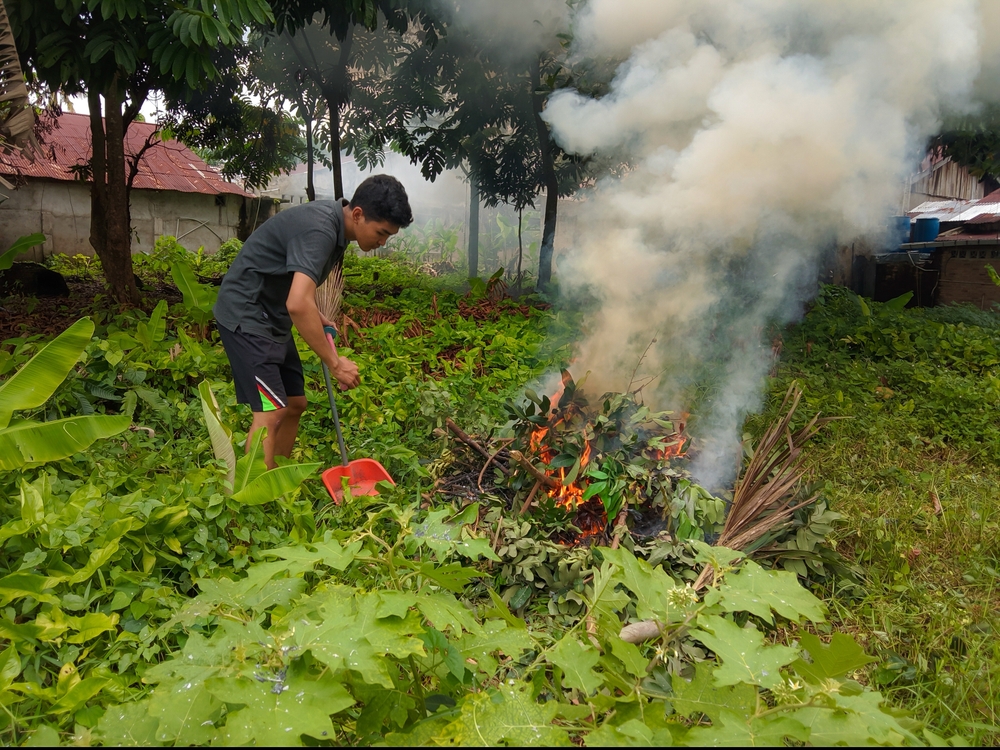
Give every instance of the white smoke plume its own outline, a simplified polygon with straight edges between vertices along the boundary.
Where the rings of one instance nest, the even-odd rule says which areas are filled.
[[[592,293],[601,307],[589,323],[575,370],[589,371],[588,388],[620,390],[650,381],[642,393],[660,405],[684,408],[695,384],[707,377],[715,383],[699,417],[703,448],[694,467],[700,481],[716,488],[731,480],[736,470],[742,420],[759,406],[773,354],[766,327],[795,319],[815,290],[819,258],[838,243],[880,232],[888,217],[899,212],[904,180],[923,156],[922,147],[946,113],[971,111],[974,91],[995,82],[976,80],[987,54],[980,41],[999,26],[971,0],[589,0],[576,19],[576,54],[623,58],[609,94],[598,100],[567,90],[551,97],[545,115],[558,142],[570,152],[627,157],[632,167],[622,179],[604,178],[587,197],[571,250],[558,267],[563,287]]]

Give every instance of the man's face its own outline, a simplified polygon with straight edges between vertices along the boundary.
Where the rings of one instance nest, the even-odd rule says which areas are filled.
[[[369,221],[362,213],[355,225],[356,242],[363,252],[370,252],[384,245],[390,237],[398,233],[400,227],[388,221]]]

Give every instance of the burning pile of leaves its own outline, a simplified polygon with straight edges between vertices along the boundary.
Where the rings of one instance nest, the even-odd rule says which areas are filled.
[[[550,613],[573,615],[591,574],[590,547],[623,547],[674,570],[678,577],[700,584],[712,573],[695,565],[689,542],[725,543],[768,558],[800,574],[825,573],[823,565],[836,558],[824,553],[824,542],[838,516],[827,509],[823,499],[804,491],[801,447],[824,423],[816,417],[803,429],[793,433],[790,426],[800,395],[794,386],[783,405],[783,415],[764,436],[732,493],[719,498],[693,481],[686,466],[697,448],[686,431],[687,415],[652,411],[630,393],[607,393],[593,403],[565,370],[557,391],[547,397],[528,390],[522,403],[508,403],[510,422],[498,435],[485,441],[475,440],[448,419],[447,428],[470,449],[460,458],[451,450],[431,468],[438,494],[484,503],[483,521],[495,528],[493,547],[503,561],[501,575],[508,584],[503,597],[516,610],[541,589],[550,595]]]

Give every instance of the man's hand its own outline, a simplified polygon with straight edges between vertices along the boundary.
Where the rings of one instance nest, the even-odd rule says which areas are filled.
[[[357,364],[345,357],[339,357],[337,369],[331,370],[331,373],[337,380],[342,390],[351,389],[358,386],[360,382],[359,373]]]

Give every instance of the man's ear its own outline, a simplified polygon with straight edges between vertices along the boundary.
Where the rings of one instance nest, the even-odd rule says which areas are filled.
[[[359,206],[355,206],[351,211],[352,220],[356,223],[360,223],[364,218],[364,214],[363,209]]]

